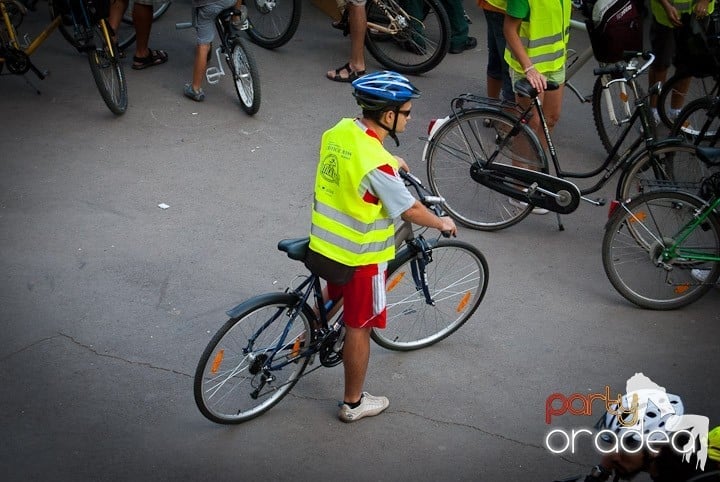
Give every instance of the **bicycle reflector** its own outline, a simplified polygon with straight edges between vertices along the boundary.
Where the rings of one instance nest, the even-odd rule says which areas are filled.
[[[611,218],[619,206],[620,204],[620,202],[616,200],[612,200],[609,206],[608,218]]]
[[[430,135],[434,126],[437,121],[437,119],[432,119],[429,123],[427,131],[428,136]]]

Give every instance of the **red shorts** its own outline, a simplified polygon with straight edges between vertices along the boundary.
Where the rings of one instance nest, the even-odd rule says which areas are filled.
[[[343,297],[343,318],[346,325],[352,328],[386,328],[386,291],[385,282],[387,270],[387,263],[382,263],[378,265],[369,265],[357,267],[350,281],[344,285],[340,286],[328,283],[328,295],[330,299],[337,300]]]

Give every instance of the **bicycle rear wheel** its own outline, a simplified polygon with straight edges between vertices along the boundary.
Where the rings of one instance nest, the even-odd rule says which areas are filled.
[[[672,245],[685,226],[689,224],[703,207],[702,200],[678,191],[656,191],[646,193],[619,207],[607,225],[602,250],[603,266],[610,282],[621,295],[633,303],[644,308],[660,310],[676,309],[694,302],[710,289],[720,275],[720,263],[713,261],[693,261],[680,256],[666,260],[659,260],[664,248]],[[710,256],[717,256],[720,252],[720,224],[714,214],[680,243],[679,248]],[[700,272],[707,275],[706,281],[702,282],[695,278]]]
[[[260,83],[257,65],[251,53],[240,38],[232,39],[230,55],[226,57],[227,62],[233,75],[233,80],[236,92],[240,101],[241,108],[249,115],[253,115],[258,112],[261,100],[261,94]]]
[[[715,80],[712,76],[699,78],[676,73],[663,84],[657,102],[657,110],[662,123],[670,130],[673,126],[677,115],[672,115],[673,109],[681,109],[690,102],[694,100],[711,96],[717,92],[717,84]],[[685,93],[682,92],[681,84],[689,79],[689,84]],[[678,104],[673,107],[673,103]]]
[[[459,240],[438,240],[432,251],[432,260],[426,267],[427,282],[434,305],[428,304],[419,283],[415,278],[420,273],[416,270],[418,261],[413,250],[407,250],[404,257],[393,262],[389,270],[387,285],[387,327],[383,329],[372,329],[371,338],[382,347],[393,350],[408,351],[430,346],[449,336],[461,327],[477,309],[486,292],[489,275],[487,263],[482,253],[473,246]]]
[[[283,293],[272,293],[248,300],[236,310],[238,315],[230,319],[212,338],[201,356],[194,376],[194,397],[200,412],[211,421],[222,424],[237,424],[259,416],[277,404],[292,388],[302,375],[310,358],[302,353],[311,338],[310,320],[314,318],[311,310],[306,305],[294,320],[280,347],[284,329],[288,328],[289,315],[297,304],[298,297]]]
[[[132,13],[134,6],[134,2],[130,0],[126,9],[123,15],[121,23],[118,28],[117,39],[118,48],[122,51],[126,50],[131,44],[135,42],[136,37],[136,33],[133,22]],[[153,22],[162,16],[167,10],[171,4],[171,0],[167,0],[159,3],[153,3]]]
[[[263,48],[272,49],[279,47],[287,43],[294,35],[298,27],[301,15],[301,0],[248,0],[244,3],[248,9],[248,17],[250,25],[246,32],[252,41]]]
[[[680,137],[687,142],[698,146],[709,147],[713,147],[717,146],[720,133],[720,118],[717,116],[720,111],[720,99],[703,98],[692,101],[685,106],[674,124],[670,134],[671,137]]]
[[[70,13],[61,14],[61,9],[56,6],[55,2],[64,0],[48,0],[49,15],[51,20],[54,20],[58,15],[62,15],[61,21],[58,28],[61,34],[69,44],[81,52],[92,38],[92,33],[91,29],[79,23],[75,23]]]
[[[95,46],[87,51],[90,67],[93,77],[104,102],[114,115],[121,115],[126,111],[128,103],[127,88],[123,68],[119,61],[117,48],[108,44],[109,30],[106,20],[102,19],[94,28],[94,38]],[[107,31],[108,36],[104,35]]]
[[[388,69],[407,74],[420,74],[431,70],[439,64],[448,52],[450,39],[450,23],[444,7],[436,0],[368,0],[366,4],[368,27],[365,43],[368,50],[375,59]]]
[[[644,151],[627,169],[619,179],[617,195],[619,200],[626,200],[641,193],[662,188],[673,188],[696,194],[699,190],[701,181],[718,168],[710,168],[697,156],[697,147],[687,144],[679,143]]]
[[[468,227],[481,230],[492,231],[509,227],[526,217],[532,211],[532,206],[512,202],[511,198],[477,182],[470,176],[471,167],[484,164],[494,155],[492,163],[511,164],[543,171],[547,169],[545,155],[533,131],[525,124],[514,129],[517,119],[499,110],[479,108],[462,112],[455,118],[451,117],[431,138],[425,157],[428,181],[433,192],[445,199],[444,208],[453,219]],[[511,138],[507,136],[512,132],[517,132]]]
[[[593,117],[597,132],[605,150],[610,153],[629,121],[634,109],[634,100],[632,92],[626,83],[618,82],[605,87],[613,77],[609,75],[597,76],[593,89],[592,100]],[[639,132],[629,132],[618,152],[623,153],[638,136]]]

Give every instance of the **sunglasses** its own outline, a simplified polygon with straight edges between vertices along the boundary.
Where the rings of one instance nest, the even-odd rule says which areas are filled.
[[[398,113],[404,115],[405,117],[409,117],[411,113],[411,109],[407,109],[409,110],[398,110]]]

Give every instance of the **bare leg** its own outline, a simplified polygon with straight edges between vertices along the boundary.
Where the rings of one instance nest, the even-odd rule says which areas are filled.
[[[136,49],[135,56],[142,58],[149,56],[150,54],[148,46],[150,33],[152,24],[153,9],[152,5],[141,5],[135,2],[133,12],[133,21],[136,32]]]
[[[207,66],[207,57],[210,50],[210,44],[200,44],[196,46],[195,59],[193,73],[192,87],[195,91],[199,91],[202,87],[203,81]]]
[[[370,348],[370,328],[354,328],[346,327],[346,333],[343,348],[343,360],[345,381],[344,396],[344,401],[353,403],[360,400],[369,362]]]
[[[486,81],[487,83],[487,91],[488,97],[499,99],[502,87],[502,80],[493,78],[488,76]]]
[[[657,82],[664,82],[666,78],[667,74],[667,68],[654,68],[651,66],[648,72],[648,82],[649,86],[653,85]],[[655,109],[657,105],[657,95],[653,95],[650,100],[650,106]]]
[[[111,28],[112,28],[116,35],[115,40],[117,40],[117,31],[120,25],[123,16],[128,6],[128,0],[115,0],[111,2],[108,20]]]
[[[364,43],[367,27],[367,22],[365,6],[348,5],[348,18],[350,33],[351,45],[351,49],[349,65],[352,72],[363,72],[365,69],[364,54]],[[347,78],[349,74],[347,71],[341,70],[338,74],[341,78]],[[336,74],[336,70],[331,70],[327,72],[327,76],[332,79]]]

